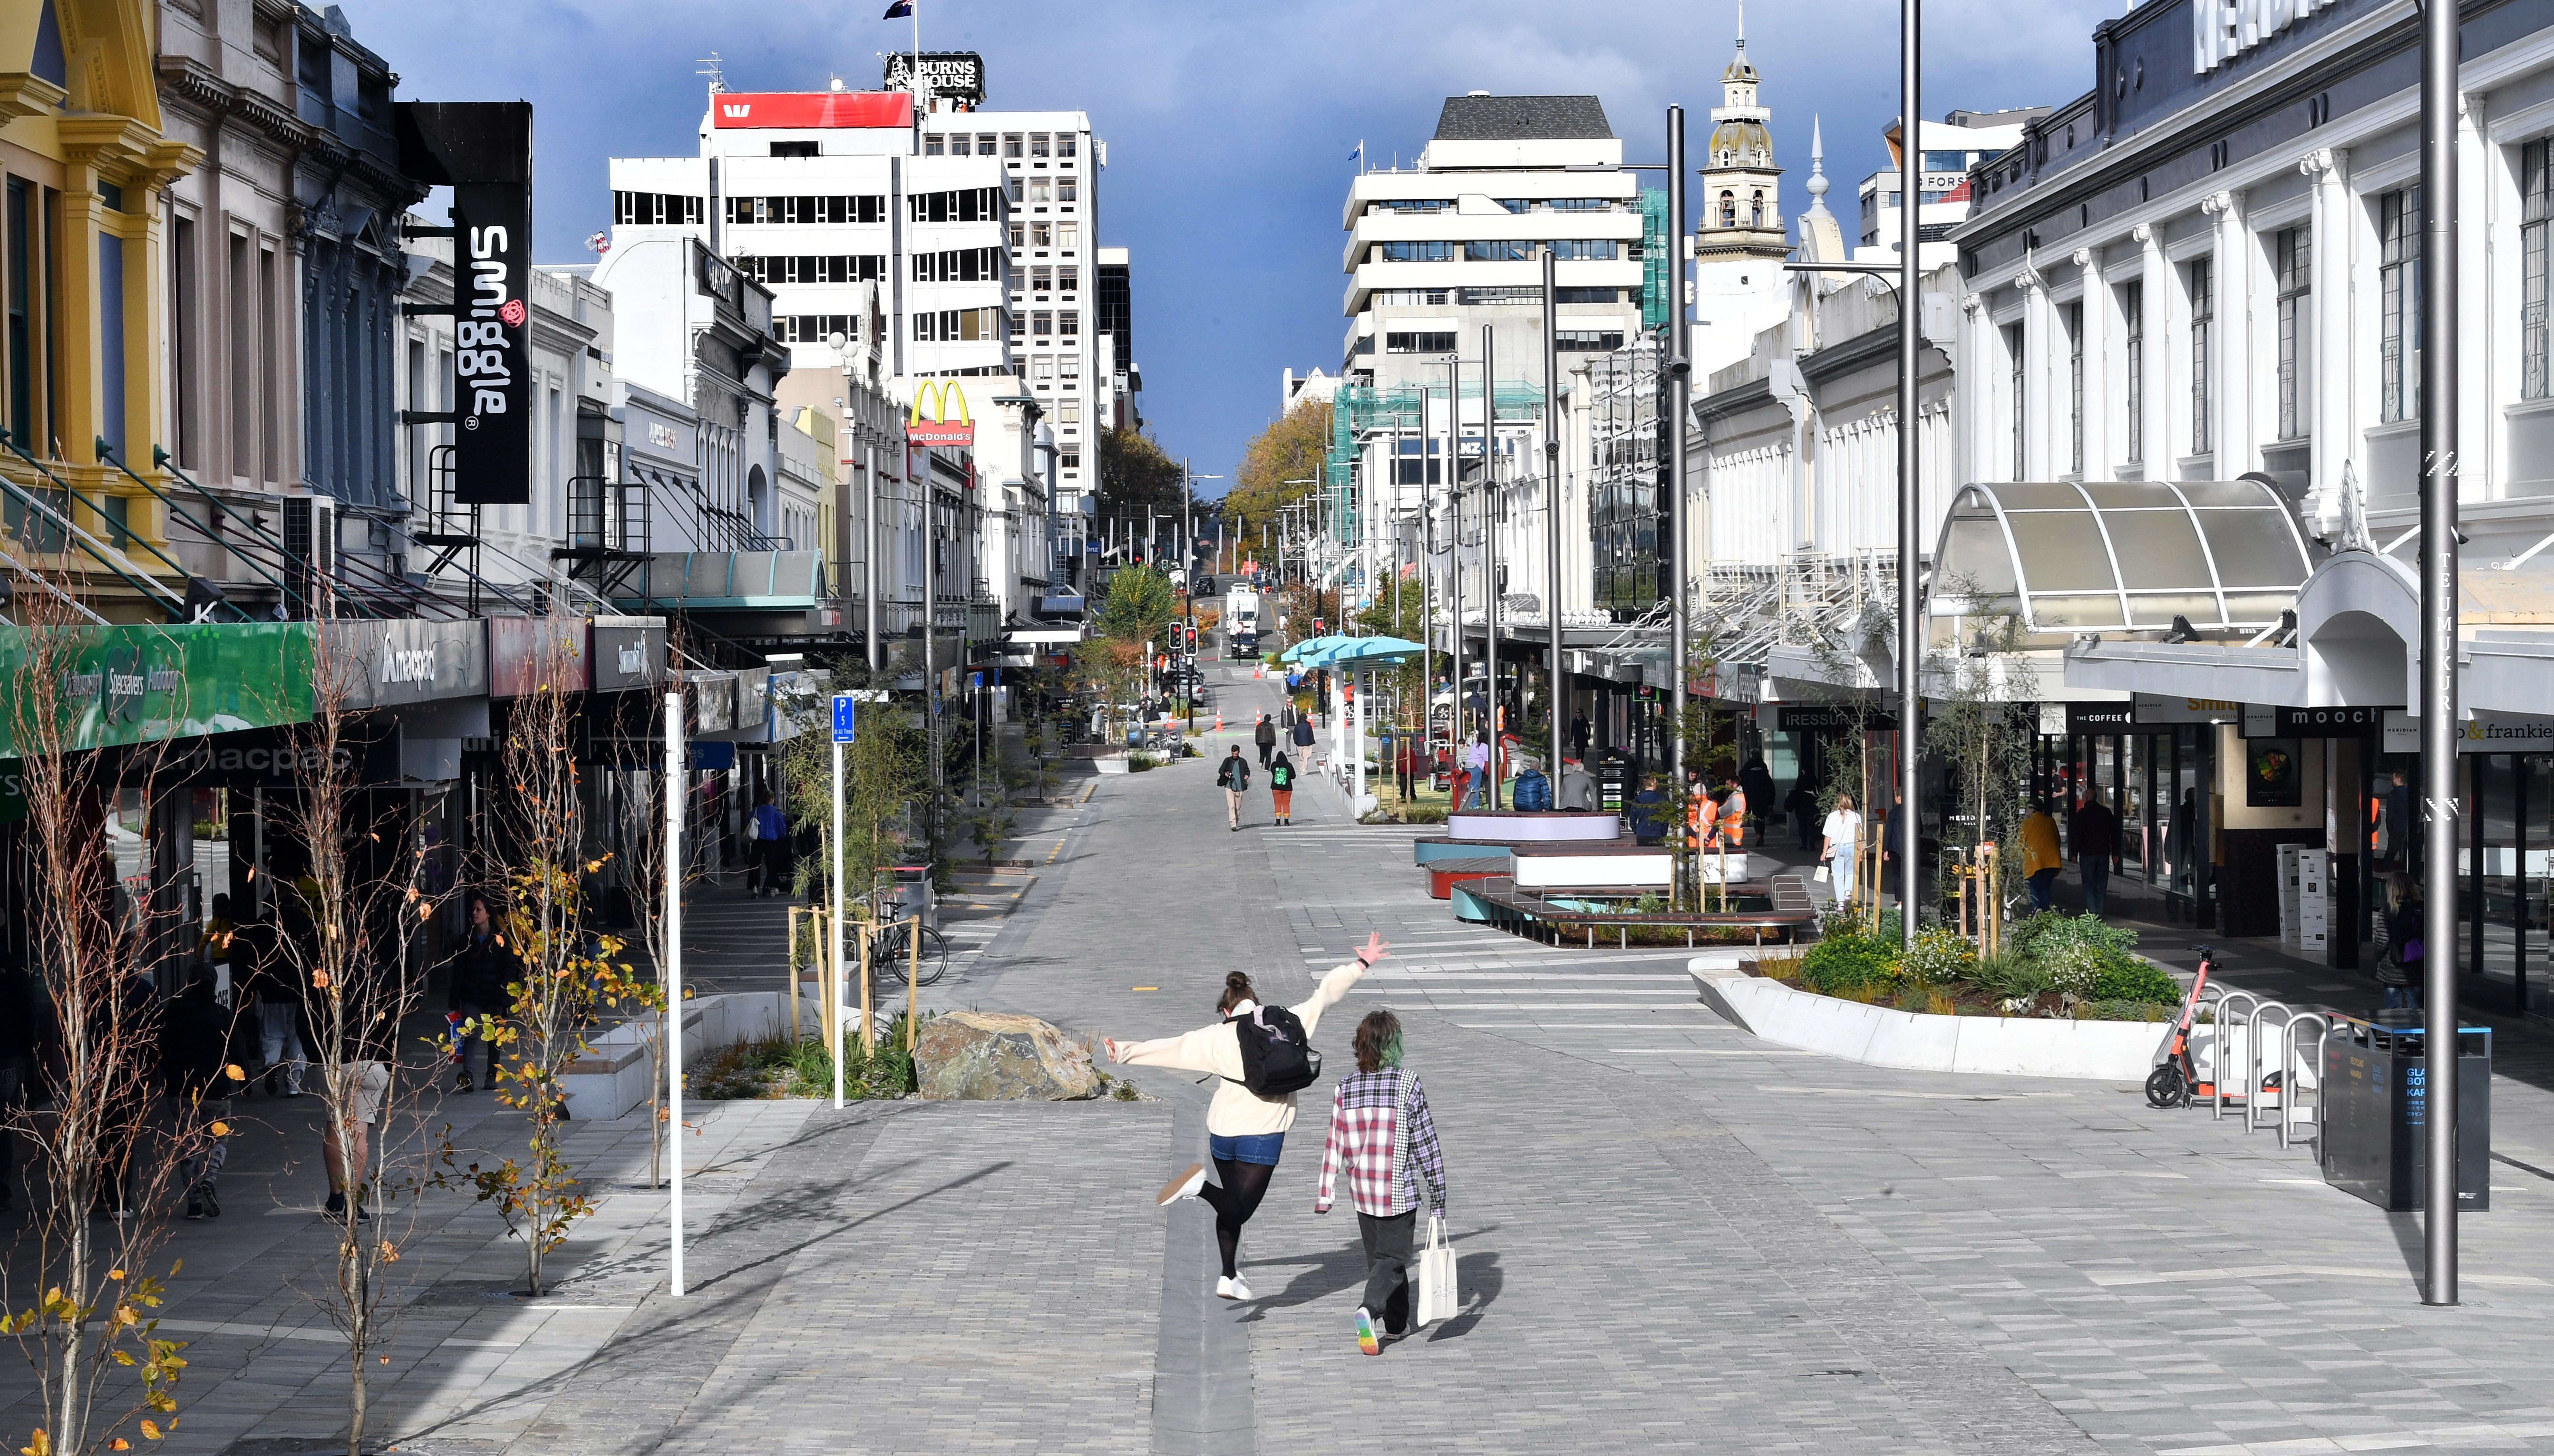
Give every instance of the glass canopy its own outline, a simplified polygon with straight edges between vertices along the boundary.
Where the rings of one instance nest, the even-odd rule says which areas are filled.
[[[2289,504],[2266,482],[2125,482],[1977,484],[1962,488],[1948,513],[1936,552],[1930,610],[1936,643],[1958,640],[1960,617],[2015,613],[2026,634],[2045,645],[2080,632],[2164,630],[2178,615],[2199,629],[2258,631],[2279,620],[2312,567]]]

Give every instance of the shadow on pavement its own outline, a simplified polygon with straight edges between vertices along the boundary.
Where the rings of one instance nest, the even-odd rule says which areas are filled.
[[[1455,1316],[1440,1324],[1428,1337],[1429,1343],[1461,1338],[1477,1324],[1485,1310],[1499,1295],[1503,1288],[1503,1274],[1496,1254],[1487,1252],[1458,1261],[1457,1289],[1469,1295],[1468,1301]]]

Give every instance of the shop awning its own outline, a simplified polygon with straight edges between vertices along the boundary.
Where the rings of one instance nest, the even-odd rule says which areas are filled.
[[[1929,599],[1930,640],[1940,646],[1966,637],[1960,619],[1981,613],[2016,614],[2033,646],[2051,646],[2078,633],[2165,631],[2178,616],[2198,630],[2254,632],[2279,621],[2314,566],[2289,504],[2266,482],[2003,483],[1968,485],[1956,496],[1939,538]]]

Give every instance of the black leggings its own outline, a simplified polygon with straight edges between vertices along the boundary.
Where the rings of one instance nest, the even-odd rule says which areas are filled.
[[[1223,1278],[1236,1277],[1236,1252],[1241,1229],[1257,1209],[1275,1170],[1275,1165],[1217,1160],[1213,1164],[1220,1183],[1208,1183],[1199,1195],[1217,1211],[1216,1230]]]

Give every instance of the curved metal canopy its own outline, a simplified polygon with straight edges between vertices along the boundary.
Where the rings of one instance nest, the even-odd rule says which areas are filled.
[[[2060,638],[2081,632],[2164,630],[2180,616],[2196,629],[2256,631],[2278,621],[2313,567],[2307,547],[2288,503],[2265,481],[1991,483],[1965,486],[1954,500],[1937,543],[1929,611],[1939,640],[1964,616],[2013,612],[2031,636]]]

